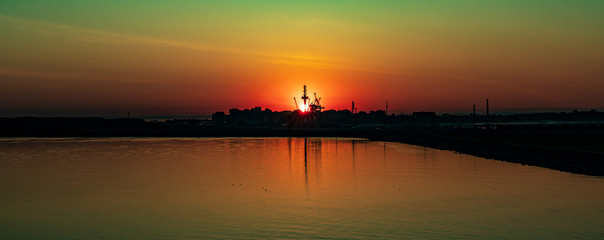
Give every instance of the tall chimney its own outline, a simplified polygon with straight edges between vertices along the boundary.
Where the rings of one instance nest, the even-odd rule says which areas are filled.
[[[473,127],[476,128],[476,106],[474,103],[473,108]]]

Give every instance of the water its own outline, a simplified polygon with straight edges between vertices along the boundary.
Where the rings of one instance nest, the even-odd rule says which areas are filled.
[[[0,239],[313,239],[569,239],[601,239],[604,235],[604,178],[571,174],[558,171],[491,160],[445,151],[397,143],[368,141],[360,139],[289,138],[163,138],[153,139],[110,138],[106,139],[0,139]]]

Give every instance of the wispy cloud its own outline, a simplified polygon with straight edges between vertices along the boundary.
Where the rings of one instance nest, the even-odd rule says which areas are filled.
[[[411,76],[411,74],[402,73],[391,71],[377,70],[367,69],[357,62],[348,60],[340,59],[336,57],[323,56],[315,54],[285,53],[287,54],[262,51],[258,51],[203,44],[193,42],[176,40],[143,35],[128,34],[85,28],[53,23],[13,17],[0,14],[0,21],[9,23],[17,27],[47,34],[60,34],[79,41],[97,42],[111,44],[143,44],[165,46],[192,50],[197,51],[249,56],[267,58],[269,62],[277,64],[295,65],[326,69],[336,69],[378,73],[383,74]]]
[[[287,61],[312,62],[322,62],[322,65],[339,64],[343,64],[343,61],[323,56],[307,55],[300,57],[295,54],[285,54],[234,48],[222,46],[209,45],[192,42],[169,39],[143,35],[128,34],[78,27],[73,26],[13,17],[4,15],[0,15],[0,21],[7,22],[16,26],[16,27],[28,29],[33,31],[42,32],[49,34],[60,34],[65,35],[72,39],[83,41],[108,43],[111,44],[144,44],[157,45],[180,48],[199,51],[238,55],[254,56]]]
[[[0,22],[10,23],[15,27],[48,34],[59,34],[75,40],[81,41],[105,43],[110,44],[129,44],[138,45],[142,44],[171,47],[191,50],[196,51],[259,57],[264,58],[269,62],[274,64],[293,65],[325,69],[329,69],[372,73],[417,78],[431,78],[436,77],[390,70],[369,68],[363,65],[362,62],[330,56],[324,56],[311,53],[299,54],[301,53],[280,53],[233,48],[225,46],[219,46],[203,44],[194,42],[169,39],[151,36],[121,33],[80,27],[13,17],[0,14]],[[365,26],[351,26],[338,22],[331,22],[324,19],[311,19],[307,24],[315,25],[318,24],[325,24],[332,27],[345,28],[350,31],[371,32],[379,31]]]
[[[68,72],[62,72],[34,69],[0,68],[0,82],[5,81],[9,81],[14,83],[13,79],[17,78],[23,80],[23,79],[34,80],[32,81],[18,81],[22,84],[36,84],[40,85],[73,84],[82,84],[86,82],[80,80],[90,80],[98,82],[122,84],[127,83],[135,84],[141,82],[140,80],[130,78],[110,76],[101,76],[97,74],[87,74]],[[155,81],[151,79],[146,79],[143,81],[147,84],[161,84],[161,81]]]
[[[205,45],[196,43],[166,39],[149,36],[118,33],[107,31],[85,28],[46,22],[37,21],[0,15],[0,21],[9,22],[18,26],[33,29],[31,30],[43,31],[51,33],[56,33],[68,35],[75,39],[89,41],[112,43],[133,44],[151,44],[171,46],[203,51],[250,55],[267,56],[272,56],[269,54],[217,46]]]

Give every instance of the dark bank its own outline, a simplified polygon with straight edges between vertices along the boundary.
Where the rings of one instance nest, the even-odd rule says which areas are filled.
[[[489,116],[489,122],[484,121],[486,116],[436,114],[432,112],[421,112],[410,115],[386,115],[384,111],[377,111],[369,113],[353,113],[347,110],[341,111],[332,110],[305,115],[299,111],[289,112],[273,112],[267,109],[254,108],[247,110],[231,110],[230,114],[218,113],[214,114],[212,119],[177,119],[165,121],[147,121],[136,118],[108,119],[102,118],[40,118],[34,117],[0,118],[0,137],[343,137],[366,138],[371,140],[399,142],[459,152],[486,158],[537,166],[575,173],[599,176],[604,176],[604,113],[595,111],[560,113],[547,113]]]

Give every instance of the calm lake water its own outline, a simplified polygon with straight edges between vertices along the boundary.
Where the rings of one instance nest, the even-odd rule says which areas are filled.
[[[480,158],[451,152],[397,143],[368,141],[360,139],[294,138],[109,138],[105,139],[0,139],[0,239],[313,239],[602,239],[604,235],[604,178],[586,176]]]

